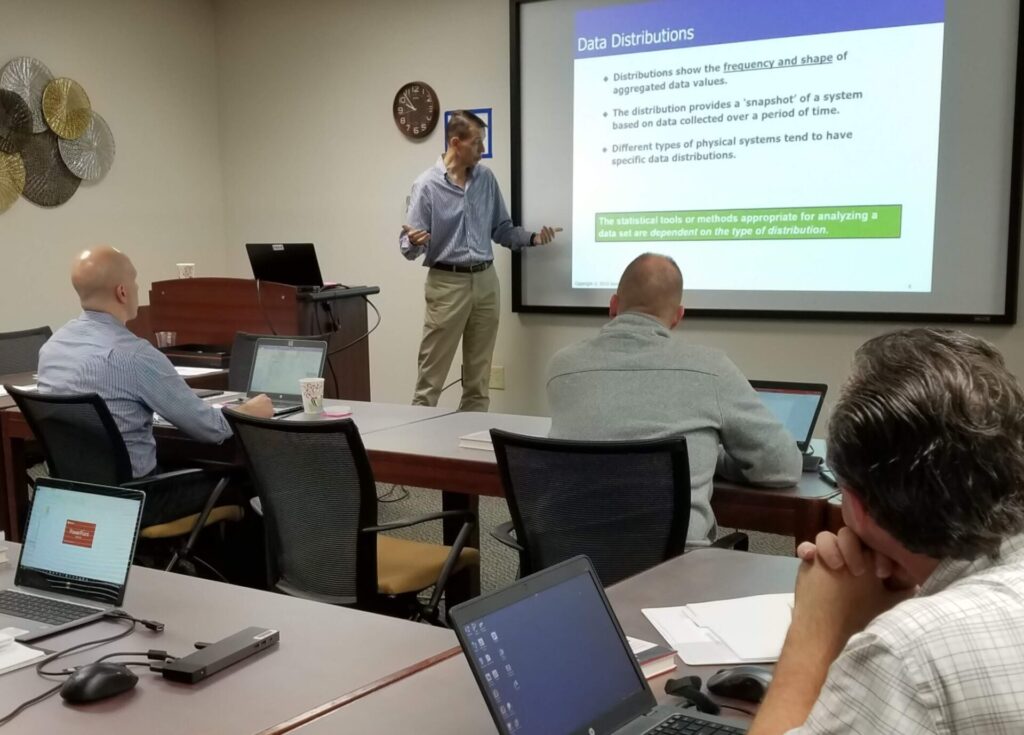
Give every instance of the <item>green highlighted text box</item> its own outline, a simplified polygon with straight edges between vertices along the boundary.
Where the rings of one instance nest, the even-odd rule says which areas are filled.
[[[833,239],[891,239],[901,237],[902,205],[856,206],[780,208],[600,213],[595,214],[596,242],[696,241]]]

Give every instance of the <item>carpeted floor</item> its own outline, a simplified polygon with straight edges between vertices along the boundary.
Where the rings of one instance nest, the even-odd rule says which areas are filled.
[[[518,562],[516,553],[494,540],[489,533],[492,528],[509,520],[506,503],[502,498],[482,497],[480,501],[481,570],[481,590],[485,593],[502,587],[516,578]],[[378,484],[379,508],[379,523],[389,522],[402,518],[409,518],[441,510],[441,495],[439,491]],[[748,531],[751,542],[751,551],[756,553],[792,556],[794,552],[794,538]],[[441,543],[441,523],[435,521],[415,527],[394,532],[395,535],[416,540]],[[723,535],[737,529],[720,528]]]

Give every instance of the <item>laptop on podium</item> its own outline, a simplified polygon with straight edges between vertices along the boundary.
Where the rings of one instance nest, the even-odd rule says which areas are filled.
[[[582,555],[522,579],[501,590],[454,607],[449,614],[454,629],[499,732],[503,735],[629,735],[687,733],[734,735],[746,732],[746,726],[736,721],[676,707],[658,705],[614,615],[590,561]]]
[[[301,290],[317,290],[324,287],[324,283],[313,243],[246,243],[246,249],[254,279],[295,286]]]
[[[29,641],[99,619],[123,602],[128,574],[134,554],[145,497],[140,490],[91,485],[41,477],[37,482],[16,572],[14,587],[0,591],[0,629],[12,628],[14,636],[18,641]]]

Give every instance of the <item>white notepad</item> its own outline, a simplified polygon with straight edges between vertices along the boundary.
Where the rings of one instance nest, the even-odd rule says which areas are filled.
[[[749,663],[765,663],[777,661],[791,621],[793,601],[793,593],[783,593],[692,604],[676,607],[643,609],[644,614],[685,663],[692,665],[723,665]]]

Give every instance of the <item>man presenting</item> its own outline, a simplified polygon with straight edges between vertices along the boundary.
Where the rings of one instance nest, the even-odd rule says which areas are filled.
[[[424,265],[430,269],[426,278],[424,330],[418,357],[418,373],[413,405],[436,405],[461,338],[463,353],[463,392],[459,410],[486,411],[489,406],[489,375],[499,320],[499,286],[493,263],[492,241],[517,251],[526,246],[547,245],[562,228],[543,227],[537,234],[513,225],[492,172],[479,164],[483,151],[484,122],[471,112],[461,110],[454,112],[445,129],[449,148],[436,164],[419,176],[413,184],[406,224],[400,237],[400,252],[411,261],[424,254]]]
[[[842,489],[844,529],[837,535],[820,533],[816,544],[802,544],[798,551],[805,561],[798,575],[792,621],[773,682],[749,735],[866,733],[1000,735],[1024,732],[1024,393],[998,352],[984,340],[951,330],[913,329],[872,338],[857,351],[853,373],[830,417],[828,459]]]
[[[608,309],[613,320],[597,335],[559,351],[548,366],[547,392],[552,417],[551,438],[604,441],[660,438],[685,435],[691,470],[691,510],[687,545],[708,545],[715,534],[715,520],[710,504],[714,471],[728,478],[750,484],[784,487],[793,485],[801,478],[802,462],[795,440],[766,408],[741,372],[723,352],[672,338],[671,331],[683,317],[681,272],[672,258],[649,253],[636,258],[625,270]]]
[[[137,272],[128,257],[112,247],[102,246],[83,252],[74,263],[71,279],[84,312],[59,329],[40,349],[38,371],[38,390],[43,393],[67,394],[96,393],[104,400],[126,444],[135,479],[158,472],[152,422],[155,411],[194,439],[217,444],[231,436],[231,430],[220,410],[202,402],[184,382],[166,356],[128,330],[124,323],[136,317],[138,310]],[[215,483],[208,477],[187,477],[148,488],[142,523],[149,526],[201,511]],[[271,401],[260,394],[235,409],[262,418],[272,418]]]

